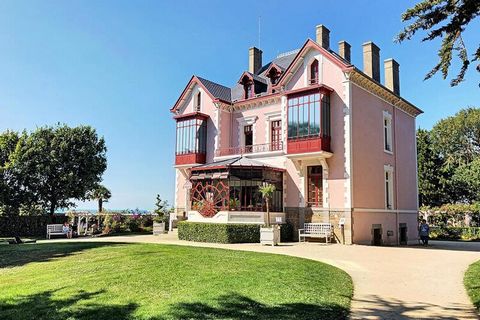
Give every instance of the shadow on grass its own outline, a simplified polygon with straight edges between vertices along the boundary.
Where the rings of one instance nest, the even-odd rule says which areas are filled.
[[[339,305],[328,303],[322,305],[302,303],[289,303],[272,306],[266,305],[256,301],[250,298],[233,292],[232,294],[221,296],[216,301],[215,306],[199,302],[184,302],[173,305],[170,312],[163,318],[155,318],[158,319],[243,319],[247,320],[262,319],[290,319],[294,320],[305,319],[346,319],[349,313],[348,309]]]
[[[12,301],[0,301],[0,319],[5,320],[20,320],[27,319],[46,320],[85,319],[83,320],[94,319],[116,319],[121,320],[132,319],[132,316],[137,307],[133,302],[125,305],[103,305],[89,300],[94,300],[105,291],[87,292],[81,291],[65,299],[59,299],[54,296],[58,290],[41,292],[32,295],[19,297]]]
[[[455,320],[460,318],[471,319],[477,319],[478,315],[469,305],[465,304],[452,303],[448,306],[422,302],[409,303],[396,299],[386,299],[376,295],[371,295],[361,299],[354,299],[356,303],[361,305],[358,309],[353,311],[351,319],[369,319],[373,318],[378,319],[427,319],[450,320]]]
[[[65,257],[86,250],[106,246],[115,246],[122,245],[122,243],[94,242],[80,242],[76,243],[70,242],[68,243],[55,243],[33,244],[11,245],[4,245],[0,246],[0,268],[14,267],[23,265],[32,262],[45,262],[53,259]]]

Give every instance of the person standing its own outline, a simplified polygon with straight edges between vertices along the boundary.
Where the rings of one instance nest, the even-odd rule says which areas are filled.
[[[424,219],[423,219],[419,227],[419,233],[421,241],[424,246],[428,246],[429,236],[429,232],[430,230],[429,225],[428,225],[426,220]]]

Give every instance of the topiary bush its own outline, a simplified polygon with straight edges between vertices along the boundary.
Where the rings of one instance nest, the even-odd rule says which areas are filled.
[[[230,224],[208,223],[182,221],[178,223],[178,239],[183,240],[201,242],[224,243],[258,243],[260,240],[260,226],[255,224]]]
[[[280,242],[292,242],[293,240],[293,226],[292,224],[287,222],[287,223],[280,225]]]

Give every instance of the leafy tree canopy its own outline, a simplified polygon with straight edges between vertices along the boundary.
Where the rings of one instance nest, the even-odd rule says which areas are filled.
[[[428,33],[421,41],[429,41],[439,38],[443,39],[438,53],[439,61],[425,77],[425,79],[429,79],[439,71],[446,80],[451,65],[453,54],[456,53],[461,63],[461,68],[455,78],[451,81],[450,86],[457,86],[464,78],[470,63],[477,62],[477,71],[480,72],[480,44],[476,49],[472,56],[470,57],[463,39],[462,34],[465,30],[468,24],[480,14],[480,0],[423,0],[402,14],[401,18],[403,22],[411,22],[404,30],[397,35],[396,40],[398,42],[411,39],[418,31],[423,30]]]
[[[34,195],[36,203],[52,214],[59,208],[65,208],[73,205],[72,199],[81,200],[87,199],[89,191],[95,188],[100,181],[101,177],[107,166],[105,142],[103,138],[99,138],[95,130],[88,126],[80,126],[72,128],[65,125],[59,125],[52,127],[45,127],[39,128],[19,141],[12,158],[15,163],[14,169],[22,179],[21,184],[30,193]]]

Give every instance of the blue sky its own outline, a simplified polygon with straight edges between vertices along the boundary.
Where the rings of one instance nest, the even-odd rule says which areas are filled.
[[[393,37],[403,27],[399,17],[405,9],[413,5],[413,1],[234,1],[104,1],[43,1],[3,0],[0,4],[0,129],[28,130],[59,122],[71,125],[87,124],[95,127],[100,135],[105,137],[108,148],[108,168],[104,176],[104,182],[114,194],[107,208],[152,208],[157,193],[172,202],[174,192],[174,124],[169,110],[193,73],[231,87],[248,64],[248,47],[258,44],[258,17],[261,17],[261,45],[265,63],[279,53],[298,48],[308,37],[315,38],[315,25],[324,23],[331,31],[331,48],[337,48],[338,41],[347,40],[352,46],[352,62],[361,68],[361,43],[372,39],[381,49],[381,60],[393,57],[400,63],[402,95],[425,111],[418,119],[418,126],[429,129],[437,120],[454,113],[462,107],[477,105],[480,100],[479,74],[472,69],[466,75],[467,81],[454,89],[438,75],[424,83],[423,77],[437,61],[436,52],[439,42],[420,44],[420,37],[400,45],[393,43]],[[470,25],[463,38],[472,52],[478,42],[479,18]],[[84,208],[95,208],[94,202],[79,205]]]

